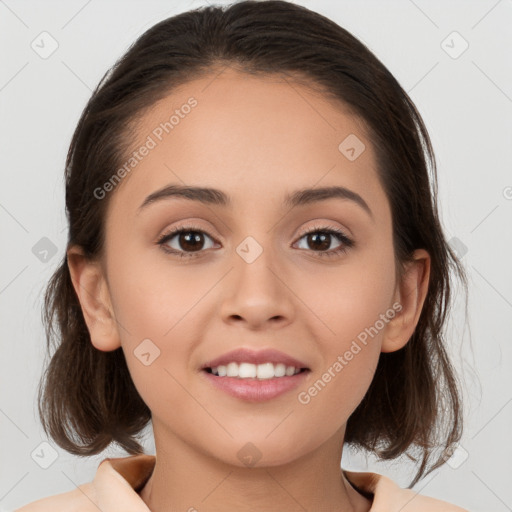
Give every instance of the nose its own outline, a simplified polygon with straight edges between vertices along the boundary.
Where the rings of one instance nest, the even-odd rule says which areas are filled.
[[[263,250],[255,260],[241,258],[238,253],[234,253],[234,267],[227,277],[229,284],[224,289],[221,308],[222,317],[225,322],[245,324],[250,330],[258,330],[270,328],[281,328],[293,322],[295,313],[293,286],[290,274],[278,265],[270,250]]]

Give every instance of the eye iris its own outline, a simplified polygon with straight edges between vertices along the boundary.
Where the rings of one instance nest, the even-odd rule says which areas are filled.
[[[179,234],[179,243],[182,248],[188,250],[195,251],[200,249],[200,246],[203,238],[202,234],[196,231],[190,231]],[[194,246],[194,241],[196,243]],[[199,248],[198,246],[197,242],[199,244]]]
[[[329,248],[330,244],[330,234],[323,232],[314,232],[316,233],[309,234],[308,237],[308,243],[313,242],[312,245],[314,248],[316,242],[320,239],[321,241],[321,245],[319,248],[317,243],[316,248],[320,250],[326,250]]]

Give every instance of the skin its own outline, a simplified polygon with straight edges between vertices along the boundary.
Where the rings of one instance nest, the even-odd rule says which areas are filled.
[[[110,194],[107,214],[105,255],[100,261],[86,261],[79,246],[68,249],[68,263],[93,344],[98,350],[109,351],[122,347],[134,384],[152,413],[157,460],[153,474],[140,495],[151,511],[182,510],[281,510],[368,511],[372,503],[353,488],[340,468],[346,422],[369,388],[381,352],[397,351],[407,343],[416,326],[427,291],[431,260],[425,250],[417,250],[401,281],[395,273],[390,205],[377,175],[374,152],[362,124],[342,106],[305,87],[274,76],[255,77],[230,69],[188,83],[157,103],[138,120],[134,149],[139,147],[154,129],[192,96],[199,102]],[[271,400],[257,404],[234,398],[208,384],[198,368],[210,359],[240,346],[258,349],[273,347],[305,362],[311,371],[302,386]],[[298,394],[312,386],[351,345],[352,341],[398,301],[402,308],[307,405],[298,402]],[[138,207],[149,194],[171,183],[215,187],[232,196],[232,208],[173,198],[155,202],[138,213]],[[344,185],[363,197],[373,213],[372,217],[353,201],[334,198],[289,209],[282,204],[284,195],[298,188]],[[198,257],[182,258],[168,254],[155,241],[171,228],[191,225],[205,232]],[[331,252],[343,244],[332,235],[322,250],[301,233],[320,228],[339,228],[356,243],[344,253],[328,258],[318,252]],[[351,133],[365,143],[366,149],[354,162],[347,159],[337,147]],[[247,236],[253,237],[264,250],[256,260],[248,264],[235,250]],[[146,367],[133,352],[145,338],[159,348],[160,356]],[[236,454],[250,441],[262,456],[254,467],[246,466]],[[178,235],[166,245],[188,253]]]

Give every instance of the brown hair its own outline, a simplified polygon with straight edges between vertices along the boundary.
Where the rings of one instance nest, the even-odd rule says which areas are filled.
[[[413,484],[445,461],[445,454],[434,456],[437,448],[451,449],[462,435],[462,412],[458,383],[444,346],[444,325],[450,305],[452,268],[467,288],[465,271],[444,237],[436,209],[437,184],[435,158],[427,130],[413,102],[386,68],[366,46],[334,22],[306,8],[284,1],[262,1],[242,1],[225,7],[207,6],[166,19],[147,30],[103,77],[86,106],[76,127],[66,160],[66,206],[69,223],[68,247],[79,244],[89,259],[100,258],[104,247],[104,223],[108,197],[99,202],[92,191],[106,183],[120,164],[132,141],[129,129],[146,109],[178,86],[229,64],[246,73],[278,74],[318,90],[340,102],[363,121],[376,152],[379,175],[391,206],[394,244],[398,272],[416,248],[424,248],[431,255],[431,273],[428,292],[415,332],[405,347],[395,352],[381,354],[375,376],[364,398],[347,421],[345,443],[376,453],[381,459],[393,459],[419,449],[421,462]],[[134,386],[121,348],[109,353],[97,350],[92,344],[77,295],[74,290],[65,256],[46,288],[44,315],[48,354],[53,340],[57,346],[39,386],[39,413],[45,432],[70,453],[85,456],[99,453],[114,441],[131,454],[144,452],[136,437],[151,419],[151,413]]]

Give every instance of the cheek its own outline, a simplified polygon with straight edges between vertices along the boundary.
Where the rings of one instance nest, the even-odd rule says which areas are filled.
[[[304,425],[312,420],[321,438],[327,439],[345,423],[362,400],[371,383],[378,361],[380,352],[364,346],[360,344],[359,348],[355,345],[350,349],[338,351],[333,357],[332,361],[316,374],[300,392],[297,397],[298,408],[297,412],[304,418]]]
[[[314,416],[318,418],[318,424],[327,429],[334,427],[333,421],[345,422],[362,399],[372,381],[381,351],[381,342],[388,323],[395,315],[392,305],[395,287],[394,252],[390,249],[379,252],[368,252],[340,267],[334,280],[332,270],[330,275],[316,274],[314,281],[305,283],[301,293],[307,303],[313,305],[312,310],[319,321],[309,323],[316,326],[312,337],[317,341],[322,363],[298,400]]]
[[[190,397],[183,391],[178,382],[186,386],[193,353],[208,327],[199,312],[204,307],[206,294],[218,280],[218,273],[185,265],[169,264],[165,257],[155,258],[154,250],[127,249],[123,254],[112,250],[109,262],[109,278],[114,311],[118,325],[118,331],[129,370],[137,390],[150,409],[155,412],[172,402],[174,406],[186,409]]]
[[[305,278],[298,280],[300,284],[297,294],[302,297],[312,313],[321,321],[311,325],[320,325],[315,334],[317,340],[325,340],[326,346],[337,350],[342,349],[361,333],[378,323],[377,326],[380,332],[383,327],[379,321],[381,314],[385,314],[392,306],[395,289],[395,274],[393,248],[386,248],[380,251],[366,250],[351,256],[337,268],[324,268]]]
[[[184,264],[169,263],[164,256],[155,257],[155,252],[161,250],[157,248],[143,251],[139,249],[117,256],[113,251],[110,271],[112,296],[116,319],[125,329],[120,329],[121,339],[128,340],[131,334],[132,341],[145,338],[153,338],[170,342],[175,331],[183,328],[182,324],[188,323],[194,315],[194,309],[218,278],[207,271],[191,270]]]

